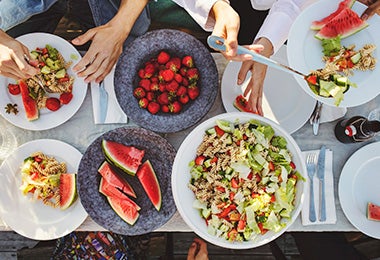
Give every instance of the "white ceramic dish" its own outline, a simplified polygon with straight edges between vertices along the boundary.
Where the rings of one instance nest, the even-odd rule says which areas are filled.
[[[343,168],[340,176],[338,189],[339,193],[339,198],[343,211],[348,219],[358,230],[371,237],[378,239],[380,239],[380,222],[368,220],[366,215],[367,213],[367,203],[370,202],[380,206],[380,198],[377,193],[380,189],[380,183],[377,181],[380,180],[380,152],[380,142],[376,142],[367,145],[358,150],[348,159]]]
[[[264,83],[263,98],[263,108],[264,116],[281,125],[288,133],[293,133],[303,126],[313,112],[315,104],[315,100],[301,89],[298,85],[293,76],[285,72],[271,68],[268,68]],[[241,66],[241,62],[230,61],[227,66],[222,77],[221,90],[222,102],[227,112],[235,112],[239,111],[232,105],[237,95],[242,94],[247,86],[250,79],[250,72],[242,85],[237,85],[237,76]],[[284,44],[278,51],[272,58],[272,59],[284,64],[288,64],[287,59],[287,49]]]
[[[87,216],[86,212],[78,199],[67,210],[62,210],[45,205],[40,201],[31,201],[31,196],[24,196],[20,188],[22,183],[20,169],[24,159],[34,152],[39,151],[51,156],[54,156],[57,160],[66,162],[67,169],[69,173],[76,173],[81,159],[82,155],[77,149],[61,141],[49,139],[39,139],[24,144],[20,146],[10,155],[7,158],[0,167],[0,187],[1,191],[0,198],[0,215],[5,224],[13,230],[23,236],[37,240],[47,240],[56,239],[70,233],[80,226]]]
[[[313,36],[317,33],[310,29],[311,21],[319,20],[324,17],[335,11],[338,5],[337,1],[322,0],[318,1],[307,8],[297,17],[289,33],[288,42],[288,60],[291,67],[307,75],[312,70],[323,68],[325,64],[322,60],[322,47],[320,41]],[[380,78],[380,68],[378,63],[374,71],[355,71],[353,76],[350,76],[350,80],[358,85],[356,89],[352,87],[344,94],[344,100],[340,103],[339,107],[351,107],[363,104],[375,98],[380,92],[378,85]],[[378,29],[380,26],[380,17],[375,15],[368,20],[369,26],[363,30],[349,37],[342,39],[342,46],[348,46],[355,43],[356,48],[360,48],[365,44],[374,44],[378,47],[374,52],[374,57],[379,59],[379,53],[380,39]],[[335,107],[333,98],[325,98],[317,95],[312,92],[304,79],[301,77],[295,77],[297,81],[304,91],[314,98],[319,100],[325,104]],[[366,8],[366,6],[356,1],[352,8],[360,16]]]
[[[73,98],[69,104],[63,106],[58,110],[54,112],[45,108],[40,110],[40,117],[34,121],[27,121],[25,114],[25,110],[22,102],[21,95],[14,96],[9,93],[7,87],[8,83],[15,83],[16,81],[10,78],[7,78],[0,76],[0,85],[3,86],[0,90],[0,114],[8,121],[18,127],[29,130],[44,130],[53,128],[67,121],[76,113],[83,103],[87,90],[87,85],[82,78],[77,77],[75,73],[72,71],[72,67],[78,62],[81,57],[80,53],[66,40],[56,35],[45,33],[30,33],[19,37],[16,39],[29,48],[30,52],[37,47],[44,47],[48,44],[57,49],[63,56],[66,62],[70,61],[73,63],[67,71],[69,75],[74,77],[73,92]],[[19,111],[17,115],[6,113],[4,107],[9,103],[16,104]]]
[[[234,249],[245,249],[257,247],[265,244],[275,239],[285,232],[290,225],[294,222],[301,210],[304,196],[303,194],[306,183],[301,181],[297,183],[296,191],[295,207],[291,215],[291,219],[287,224],[287,226],[277,233],[270,231],[253,241],[237,242],[229,242],[223,238],[214,236],[207,233],[207,227],[205,221],[200,215],[199,210],[192,207],[195,197],[193,192],[187,187],[190,180],[189,162],[194,159],[197,147],[202,141],[205,131],[215,125],[215,119],[222,119],[234,122],[236,118],[241,122],[245,122],[251,119],[256,119],[265,124],[271,125],[275,131],[275,134],[285,137],[288,143],[288,148],[293,155],[293,161],[297,167],[298,171],[304,176],[306,176],[306,167],[300,149],[292,137],[281,127],[270,120],[251,113],[239,112],[232,112],[218,115],[205,121],[196,127],[186,138],[181,145],[176,155],[173,166],[172,177],[172,188],[175,203],[180,214],[189,227],[198,235],[207,241],[218,246]]]

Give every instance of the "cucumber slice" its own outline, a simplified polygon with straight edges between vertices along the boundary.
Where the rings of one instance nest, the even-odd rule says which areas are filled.
[[[356,64],[360,61],[361,57],[361,56],[360,52],[357,52],[357,53],[350,57],[351,61],[355,64]]]
[[[229,121],[223,120],[216,120],[216,124],[217,124],[219,128],[226,132],[231,133],[232,133],[234,129],[233,124],[232,125]]]

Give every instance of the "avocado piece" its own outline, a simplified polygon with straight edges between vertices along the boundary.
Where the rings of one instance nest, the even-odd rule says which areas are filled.
[[[46,65],[41,68],[41,73],[45,74],[49,74],[51,72],[51,68],[50,70],[49,66]]]
[[[66,70],[64,69],[65,68],[61,69],[58,71],[57,72],[55,76],[57,77],[55,78],[64,78],[66,74]]]

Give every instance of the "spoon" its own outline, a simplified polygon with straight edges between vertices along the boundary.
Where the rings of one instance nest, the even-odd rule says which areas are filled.
[[[261,63],[273,68],[281,70],[288,73],[295,74],[299,76],[302,76],[305,80],[308,76],[296,70],[289,67],[278,62],[268,58],[253,51],[251,51],[247,49],[242,46],[238,46],[237,51],[237,55],[243,54],[247,54],[251,55],[253,60],[257,62]],[[213,35],[212,35],[208,37],[207,41],[210,47],[216,50],[224,52],[226,51],[226,47],[224,44],[224,39],[220,37]]]

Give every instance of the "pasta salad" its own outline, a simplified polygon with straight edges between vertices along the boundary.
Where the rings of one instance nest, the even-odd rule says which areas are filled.
[[[246,241],[253,240],[257,237],[264,234],[269,230],[277,232],[284,228],[294,208],[297,181],[304,180],[297,170],[295,165],[292,161],[292,155],[287,148],[287,142],[284,137],[275,135],[274,129],[270,125],[265,125],[256,120],[251,120],[245,123],[231,122],[224,120],[216,120],[216,125],[206,131],[202,143],[198,146],[195,159],[189,162],[191,178],[188,187],[194,192],[195,200],[192,206],[199,209],[201,217],[205,219],[209,234],[224,238],[229,241]]]

